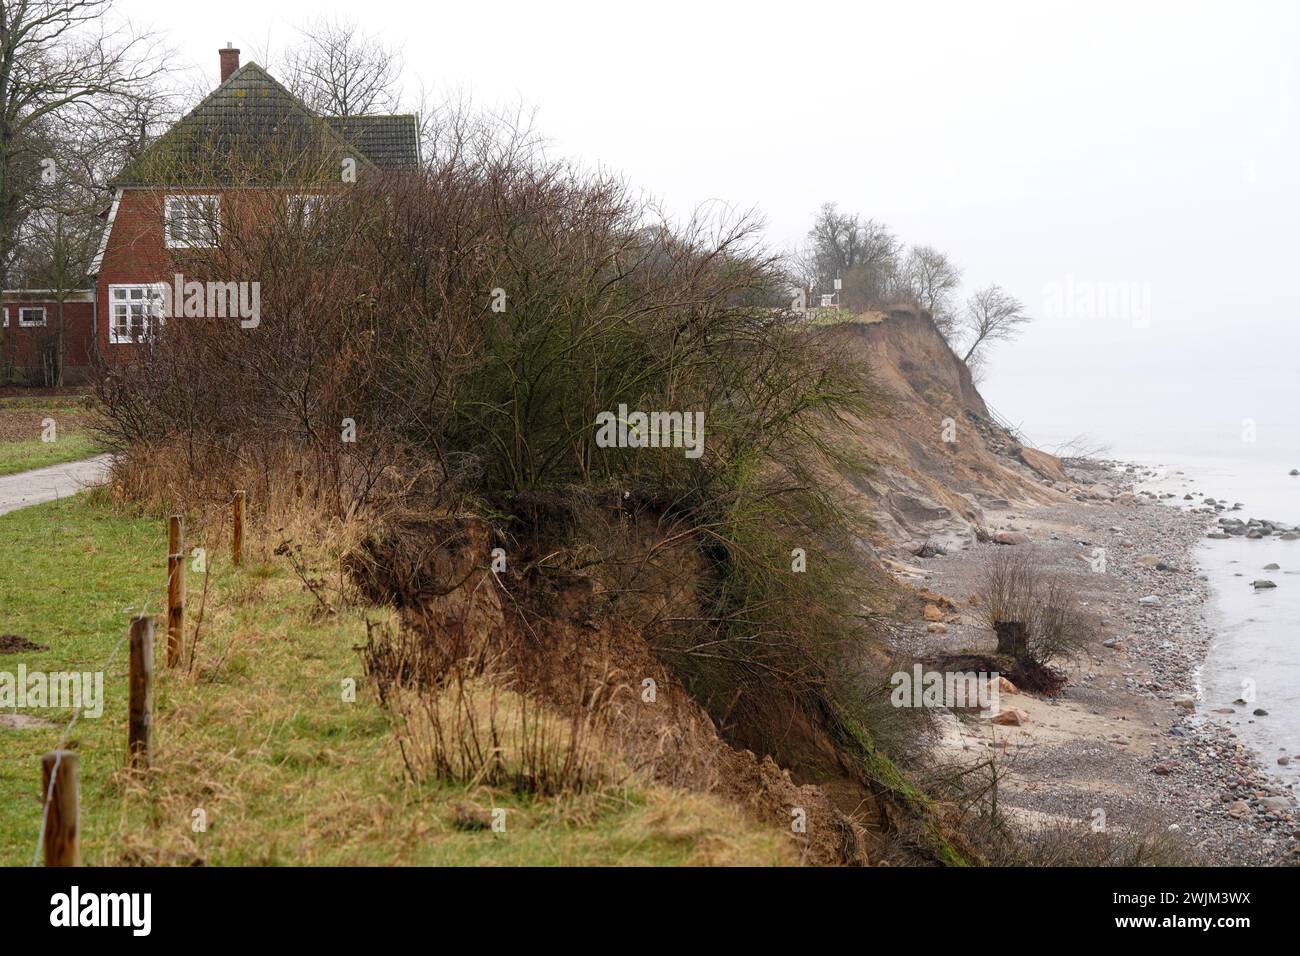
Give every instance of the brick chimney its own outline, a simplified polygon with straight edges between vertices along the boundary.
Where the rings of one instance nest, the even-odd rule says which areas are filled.
[[[239,67],[239,57],[240,51],[228,42],[224,49],[219,50],[220,60],[220,82],[224,83]]]

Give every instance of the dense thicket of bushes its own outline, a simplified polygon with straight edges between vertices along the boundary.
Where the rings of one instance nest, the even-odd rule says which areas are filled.
[[[789,302],[776,259],[762,250],[751,221],[667,223],[615,179],[540,160],[510,143],[472,152],[451,150],[419,175],[360,183],[330,193],[319,213],[305,221],[290,203],[247,198],[223,211],[221,246],[177,261],[187,281],[260,282],[260,323],[247,329],[234,319],[173,318],[131,366],[106,371],[100,387],[112,440],[129,454],[160,444],[183,451],[194,483],[221,490],[222,481],[292,459],[343,511],[400,501],[436,513],[476,513],[493,519],[526,550],[554,545],[553,516],[569,530],[582,524],[572,512],[609,495],[690,539],[709,571],[698,590],[702,619],[663,621],[652,636],[673,668],[714,713],[751,728],[746,742],[770,751],[794,714],[853,739],[840,723],[862,724],[869,702],[863,675],[862,566],[854,547],[856,530],[826,477],[847,460],[833,439],[845,417],[871,415],[875,400],[864,370],[773,303]],[[625,405],[631,411],[704,413],[703,454],[689,457],[683,448],[600,447],[596,419]],[[806,552],[806,569],[794,570],[793,550]]]

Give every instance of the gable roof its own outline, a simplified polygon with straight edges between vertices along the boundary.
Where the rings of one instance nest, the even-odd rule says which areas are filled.
[[[322,117],[333,130],[354,146],[380,169],[396,169],[419,165],[418,136],[416,118],[412,113],[399,115],[335,116]]]
[[[314,113],[256,63],[250,61],[237,70],[192,110],[159,137],[113,181],[115,186],[167,185],[172,186],[253,185],[338,181],[343,160],[354,159],[358,169],[394,169],[418,164],[414,116],[326,118]]]

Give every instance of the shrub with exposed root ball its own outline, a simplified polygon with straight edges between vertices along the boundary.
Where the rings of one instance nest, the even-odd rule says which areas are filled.
[[[1093,626],[1076,600],[1074,589],[1058,575],[1042,570],[1040,556],[1031,550],[1000,548],[993,551],[984,567],[979,597],[985,622],[997,636],[999,653],[1044,664],[1074,655],[1093,637]]]

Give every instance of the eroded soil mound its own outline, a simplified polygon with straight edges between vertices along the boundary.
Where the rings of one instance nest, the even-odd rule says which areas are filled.
[[[815,784],[797,782],[773,760],[728,743],[710,715],[695,702],[652,648],[641,625],[659,619],[663,609],[652,605],[682,598],[649,588],[655,596],[631,614],[625,604],[616,610],[596,577],[538,563],[494,571],[489,564],[494,532],[482,522],[449,519],[372,537],[352,562],[352,573],[370,598],[401,607],[402,633],[376,644],[368,656],[372,676],[434,689],[456,667],[465,665],[543,701],[561,715],[580,714],[597,722],[605,745],[615,748],[634,770],[673,787],[722,794],[754,818],[790,833],[806,862],[817,865],[867,865],[883,821],[870,790],[842,775],[837,784],[857,792],[846,811]],[[836,748],[813,726],[798,730],[833,763]]]
[[[845,322],[835,330],[845,349],[863,354],[889,402],[888,413],[871,422],[855,421],[848,435],[874,467],[841,477],[860,497],[863,510],[873,520],[876,530],[871,543],[878,548],[900,548],[914,552],[929,544],[946,551],[967,548],[985,533],[985,512],[1007,509],[1013,502],[1055,502],[1061,497],[1048,483],[1060,479],[1060,462],[1047,453],[1022,446],[1015,436],[998,424],[973,383],[969,371],[944,340],[927,315],[908,309],[897,309],[873,322]]]

